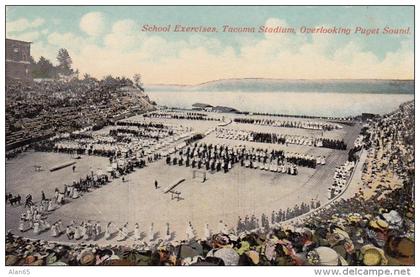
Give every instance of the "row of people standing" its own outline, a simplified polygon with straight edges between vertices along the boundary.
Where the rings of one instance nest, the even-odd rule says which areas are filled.
[[[219,118],[209,117],[205,114],[197,113],[185,112],[187,113],[175,112],[151,112],[153,113],[148,113],[143,115],[143,117],[150,118],[174,119],[191,120],[196,120],[215,121],[220,121],[220,119]]]
[[[140,128],[133,126],[117,126],[110,130],[109,131],[109,135],[114,137],[127,134],[142,138],[157,140],[164,138],[168,136],[172,136],[174,133],[174,131],[170,129],[154,128],[155,127]]]
[[[115,123],[116,126],[134,126],[140,128],[146,128],[165,129],[169,127],[161,123],[146,122],[142,121],[126,120],[120,120]]]
[[[225,128],[216,128],[216,138],[249,141],[262,143],[279,144],[283,144],[287,146],[289,144],[303,145],[307,146],[327,148],[339,150],[346,150],[347,146],[343,140],[326,138],[320,137],[312,137],[297,135],[293,135],[273,133],[257,132],[256,131],[240,130]]]
[[[297,175],[297,166],[292,164],[288,164],[284,156],[283,151],[272,150],[271,152],[260,150],[248,150],[244,147],[231,147],[223,145],[217,145],[202,143],[195,143],[194,146],[188,146],[174,154],[166,156],[166,163],[169,165],[176,165],[208,170],[218,172],[222,170],[226,173],[231,170],[235,163],[240,163],[242,166],[250,168],[268,170],[270,160],[273,166],[276,165],[276,170],[271,166],[269,170],[274,172],[287,173],[293,175]]]
[[[275,172],[288,173],[293,175],[297,174],[297,166],[314,168],[318,165],[325,165],[325,156],[316,157],[309,155],[285,152],[281,150],[271,150],[259,148],[248,148],[244,146],[238,146],[232,147],[224,145],[217,145],[202,143],[199,144],[195,143],[194,146],[188,146],[174,154],[165,158],[168,165],[176,165],[209,170],[214,171],[219,171],[223,169],[226,173],[230,170],[234,164],[239,162],[243,166],[253,168],[258,168]]]
[[[296,128],[307,129],[328,131],[336,129],[341,129],[342,127],[341,125],[333,123],[316,121],[294,121],[282,120],[264,119],[242,118],[234,118],[234,122],[238,123],[249,124],[269,126],[277,127]]]
[[[355,166],[355,162],[353,161],[346,161],[343,165],[336,168],[334,174],[333,182],[330,188],[328,188],[329,192],[329,199],[332,199],[343,191]]]

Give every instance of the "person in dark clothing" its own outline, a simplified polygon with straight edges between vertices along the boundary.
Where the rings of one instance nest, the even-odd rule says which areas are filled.
[[[31,207],[33,204],[32,200],[32,196],[33,195],[29,194],[26,196],[25,203],[25,207],[24,205],[25,209],[27,207]]]

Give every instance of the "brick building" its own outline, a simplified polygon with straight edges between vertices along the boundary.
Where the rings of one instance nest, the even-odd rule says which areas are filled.
[[[32,80],[30,58],[30,46],[31,42],[20,41],[6,38],[6,77],[15,79],[28,80]]]

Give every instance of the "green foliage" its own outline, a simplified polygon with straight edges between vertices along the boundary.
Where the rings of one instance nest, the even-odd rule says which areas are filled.
[[[57,67],[58,69],[58,73],[66,76],[70,75],[74,73],[74,71],[72,68],[72,60],[68,52],[65,48],[61,48],[58,52],[57,59],[58,63],[59,63]]]
[[[74,74],[78,74],[78,70],[72,70],[72,60],[67,50],[63,48],[58,51],[57,57],[58,65],[54,66],[51,61],[46,58],[41,56],[37,62],[31,56],[30,60],[32,68],[32,78],[56,78],[60,76],[60,75],[67,76]]]
[[[49,60],[42,56],[41,56],[38,62],[34,61],[32,57],[31,59],[32,73],[33,78],[54,78],[57,76],[57,72],[56,68]]]

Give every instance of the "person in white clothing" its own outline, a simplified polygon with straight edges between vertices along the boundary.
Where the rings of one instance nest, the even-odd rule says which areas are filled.
[[[25,219],[21,218],[19,222],[19,231],[22,232],[26,231],[25,226]]]
[[[74,187],[72,198],[75,199],[79,197],[79,193],[77,189],[75,188]]]
[[[139,226],[139,225],[137,222],[135,225],[134,236],[134,240],[140,240],[141,238],[141,232]]]
[[[56,237],[59,235],[57,231],[57,228],[55,222],[51,227],[51,236]]]
[[[48,207],[48,211],[50,212],[55,210],[56,208],[53,202],[54,201],[49,200]]]
[[[63,233],[64,229],[61,219],[59,221],[58,219],[56,226],[57,226],[57,230],[59,234]]]
[[[150,243],[150,241],[153,241],[154,237],[154,226],[152,222],[149,229],[148,239]]]
[[[218,230],[219,228],[219,233],[225,234],[229,234],[228,233],[227,227],[222,220],[219,221],[219,226]]]
[[[124,241],[126,239],[127,235],[128,234],[124,232],[124,226],[123,228],[119,228],[118,232],[117,241]]]
[[[89,239],[89,235],[87,227],[88,227],[86,223],[82,223],[80,227],[81,229],[81,233],[82,237],[84,240],[88,240]]]
[[[195,237],[195,233],[191,222],[189,221],[187,225],[186,232],[187,239],[188,241],[194,239]]]
[[[106,240],[110,239],[111,235],[112,231],[111,233],[112,222],[109,222],[106,227],[105,232],[105,238]]]
[[[127,237],[129,232],[128,231],[128,221],[122,228],[122,230],[125,236],[125,239]]]
[[[211,237],[211,232],[209,228],[209,224],[207,223],[206,222],[204,229],[204,239],[207,240]]]
[[[62,205],[64,204],[64,195],[65,194],[59,193],[57,197],[57,204]]]
[[[35,221],[33,225],[33,233],[37,235],[40,233],[40,228],[39,224],[40,225],[38,221]]]
[[[74,231],[74,239],[77,240],[81,239],[82,237],[82,231],[80,227],[81,226],[75,226]]]
[[[99,238],[100,235],[102,230],[101,229],[100,221],[98,221],[95,225],[94,230],[95,228],[94,232],[95,230],[95,240]]]
[[[40,223],[40,230],[43,231],[49,230],[51,227],[51,226],[46,220],[42,220],[41,218]]]

